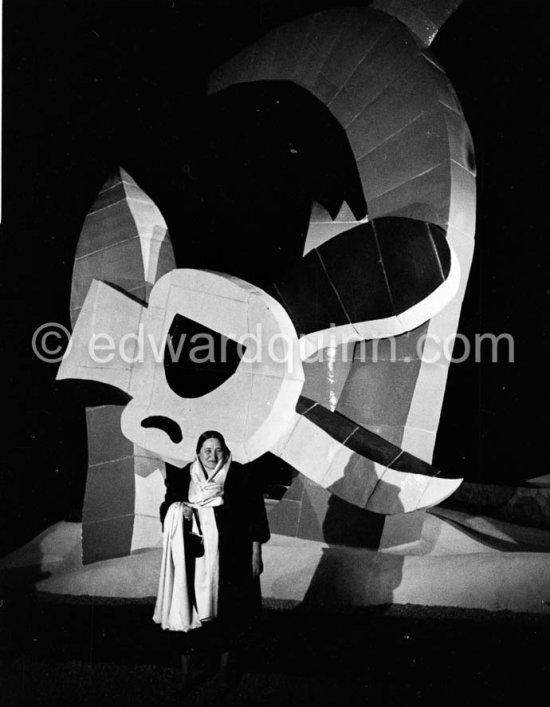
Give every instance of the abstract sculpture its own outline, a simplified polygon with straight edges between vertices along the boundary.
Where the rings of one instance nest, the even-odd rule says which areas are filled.
[[[59,378],[84,378],[114,385],[129,397],[120,423],[126,437],[151,455],[180,464],[190,459],[196,433],[208,427],[222,429],[238,461],[249,461],[270,450],[307,477],[312,488],[321,487],[360,507],[389,515],[431,506],[451,494],[461,481],[442,479],[430,465],[449,363],[423,360],[427,342],[455,333],[472,254],[475,212],[475,181],[471,138],[452,87],[443,72],[401,22],[382,11],[356,8],[317,13],[279,28],[230,61],[213,76],[210,87],[213,93],[251,82],[291,82],[317,97],[343,126],[355,158],[363,194],[331,217],[319,204],[314,207],[302,259],[277,277],[271,292],[228,275],[190,269],[172,270],[153,285],[147,308],[99,280],[92,283],[73,334],[73,349],[60,368]],[[254,335],[255,324],[261,324],[262,363],[247,361],[246,352],[234,353],[228,369],[209,370],[210,382],[187,395],[175,393],[168,379],[182,361],[167,362],[165,348],[191,332],[208,334],[231,349],[241,337]],[[115,356],[106,361],[90,361],[89,341],[93,333],[111,336]],[[376,359],[361,342],[395,337],[396,356]],[[144,358],[120,357],[120,340],[139,342],[145,336]],[[266,349],[277,336],[287,343],[286,358]],[[280,505],[299,503],[291,489]],[[288,533],[300,534],[300,517]]]

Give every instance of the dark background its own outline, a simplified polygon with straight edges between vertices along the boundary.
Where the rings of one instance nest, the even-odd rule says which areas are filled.
[[[209,70],[274,25],[315,9],[349,3],[304,1],[140,0],[4,0],[3,173],[1,254],[3,410],[0,474],[0,549],[9,550],[56,520],[79,516],[86,474],[86,432],[83,407],[64,385],[55,382],[56,366],[38,361],[31,350],[32,331],[44,321],[67,324],[73,257],[83,219],[108,173],[121,163],[161,208],[174,240],[183,238],[185,229],[177,210],[185,194],[185,167],[193,151],[195,118]],[[543,3],[465,1],[440,31],[431,47],[456,88],[475,141],[478,169],[477,244],[459,331],[472,338],[476,333],[511,333],[515,341],[515,363],[491,363],[489,350],[479,364],[471,360],[451,366],[434,461],[449,476],[463,476],[471,481],[513,484],[547,472],[548,299],[546,214],[550,105],[547,95],[549,13]]]

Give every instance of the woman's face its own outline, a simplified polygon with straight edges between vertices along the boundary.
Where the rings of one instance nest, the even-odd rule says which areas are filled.
[[[204,467],[210,470],[215,468],[218,462],[225,457],[224,450],[220,440],[213,438],[208,438],[203,444],[199,453],[199,457]]]

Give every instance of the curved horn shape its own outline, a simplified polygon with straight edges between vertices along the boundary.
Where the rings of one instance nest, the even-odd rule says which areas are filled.
[[[429,461],[432,456],[448,371],[448,359],[436,364],[420,360],[409,363],[411,349],[417,350],[420,340],[442,341],[455,334],[473,254],[475,223],[475,166],[472,139],[455,92],[444,71],[430,53],[419,46],[419,37],[411,35],[412,24],[400,9],[411,3],[402,2],[379,4],[380,10],[368,8],[344,8],[318,12],[277,28],[235,56],[211,75],[209,90],[212,94],[235,84],[262,80],[291,81],[306,89],[325,104],[344,127],[357,162],[370,219],[398,215],[442,226],[460,267],[460,279],[454,299],[440,312],[409,335],[395,337],[395,363],[375,369],[371,362],[349,356],[349,347],[336,347],[328,362],[304,363],[305,394],[358,422],[390,437],[393,441]],[[333,222],[324,209],[313,208],[305,253],[358,224],[346,204]],[[432,19],[432,29],[441,25],[456,4],[415,1],[414,5]],[[397,401],[395,390],[403,391]]]
[[[427,47],[432,43],[439,29],[462,2],[462,0],[374,0],[370,7],[384,12],[397,18],[411,30],[420,45]]]

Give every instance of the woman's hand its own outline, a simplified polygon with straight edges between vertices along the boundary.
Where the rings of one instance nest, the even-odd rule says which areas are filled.
[[[189,506],[184,502],[182,502],[183,515],[184,519],[188,521],[192,520],[193,516],[193,508]]]
[[[253,542],[252,557],[252,577],[259,577],[263,571],[263,566],[261,544],[260,542],[255,541]]]

